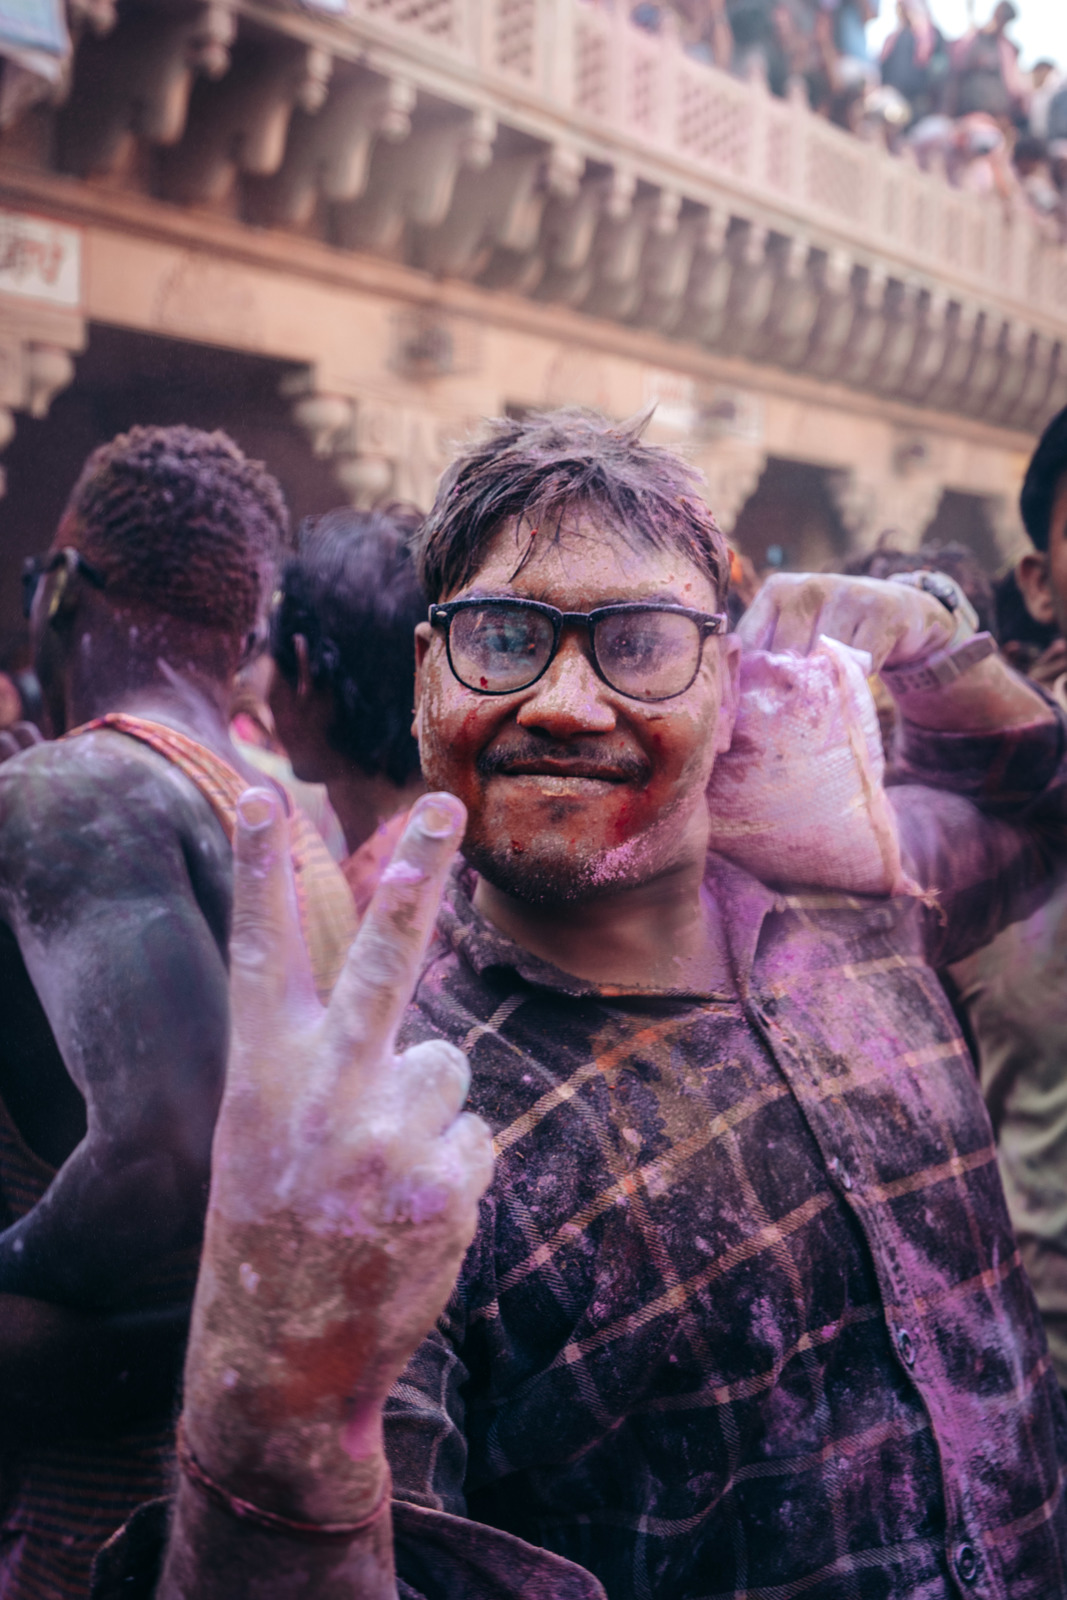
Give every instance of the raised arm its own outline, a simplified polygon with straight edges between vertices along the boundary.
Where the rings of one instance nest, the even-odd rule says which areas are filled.
[[[1067,720],[1026,680],[992,654],[944,686],[923,686],[923,674],[896,674],[895,694],[903,723],[894,762],[904,785],[891,789],[907,870],[926,893],[926,959],[939,967],[990,941],[1005,924],[1027,916],[1052,890],[1056,870],[1067,863]],[[868,651],[892,688],[896,669],[928,663],[950,644],[954,625],[949,611],[928,594],[898,582],[818,576],[770,579],[738,630],[751,646],[805,653],[821,633]]]
[[[477,1203],[492,1174],[491,1142],[484,1123],[460,1112],[469,1080],[465,1059],[450,1045],[432,1040],[397,1056],[393,1044],[435,916],[445,875],[463,831],[463,806],[449,795],[429,796],[417,805],[358,935],[328,1009],[316,1002],[296,917],[294,892],[279,807],[264,790],[243,798],[237,838],[235,919],[232,945],[233,1045],[215,1141],[211,1197],[186,1370],[182,1476],[159,1596],[167,1600],[230,1600],[239,1593],[288,1594],[298,1579],[314,1600],[392,1600],[395,1594],[388,1470],[382,1444],[382,1411],[388,1392],[444,1304],[476,1226]]]

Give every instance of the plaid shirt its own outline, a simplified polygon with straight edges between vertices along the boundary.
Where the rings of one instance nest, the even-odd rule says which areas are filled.
[[[1040,901],[1064,842],[1067,784],[1062,725],[985,738],[907,732],[903,768],[915,784],[894,791],[909,870],[930,891],[923,900],[775,893],[718,858],[708,868],[730,982],[717,994],[608,994],[529,957],[472,910],[469,874],[456,876],[405,1029],[405,1042],[444,1035],[471,1055],[471,1105],[493,1125],[499,1164],[451,1304],[393,1392],[387,1419],[401,1596],[449,1600],[745,1600],[941,1600],[950,1595],[1046,1600],[1067,1594],[1067,1523],[1059,1462],[1067,1459],[1067,1421],[1006,1214],[990,1131],[971,1063],[933,969],[968,952]]]

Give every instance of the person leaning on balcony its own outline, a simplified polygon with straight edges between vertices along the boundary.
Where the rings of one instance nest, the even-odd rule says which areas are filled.
[[[732,736],[740,648],[722,618],[729,555],[689,468],[627,426],[569,412],[500,423],[447,471],[418,548],[431,616],[418,628],[418,731],[427,781],[464,801],[468,829],[421,972],[376,941],[348,966],[343,1018],[320,1020],[297,974],[278,973],[238,1050],[231,1119],[224,1113],[185,1393],[185,1467],[158,1600],[304,1596],[317,1600],[618,1600],[817,1595],[820,1600],[1006,1600],[1063,1595],[1067,1573],[1066,1414],[1004,1204],[987,1117],[971,1062],[935,973],[1038,905],[1067,856],[1067,719],[929,592],[874,580],[776,575],[761,588],[741,626],[749,646],[804,653],[823,633],[864,648],[892,683],[904,716],[895,804],[908,870],[924,892],[895,899],[785,893],[708,853],[707,778]],[[454,1191],[427,1141],[447,1137],[466,1082],[445,1040],[470,1054],[471,1106],[494,1130],[497,1168],[446,1310],[398,1377],[402,1354],[458,1257],[447,1227],[408,1274],[402,1251],[447,1217]],[[382,883],[396,929],[418,935],[450,822],[439,813],[421,855],[406,848]],[[399,1039],[424,1052],[425,1106],[405,1065],[392,1069],[392,1035],[410,982]],[[118,1564],[99,1594],[135,1600]]]
[[[897,0],[897,28],[885,39],[880,64],[882,84],[897,90],[910,107],[909,127],[939,109],[949,66],[949,56],[946,41],[930,15],[928,0]]]
[[[1006,30],[1019,14],[1012,0],[1000,0],[991,18],[983,27],[969,30],[951,49],[951,66],[946,95],[946,108],[952,116],[962,116],[971,113],[986,113],[1002,123],[1019,122],[1026,114],[1028,87],[1019,69],[1019,48],[1007,37]]]

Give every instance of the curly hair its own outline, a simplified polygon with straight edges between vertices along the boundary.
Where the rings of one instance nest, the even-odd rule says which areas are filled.
[[[250,461],[227,434],[182,426],[137,426],[95,450],[88,458],[68,502],[54,543],[74,547],[104,575],[107,594],[242,639],[253,627],[289,534],[289,516],[280,486],[261,463]]]
[[[558,541],[564,516],[571,509],[594,511],[634,547],[676,548],[710,577],[721,602],[727,594],[730,568],[727,548],[716,521],[698,493],[702,476],[673,452],[642,442],[647,415],[620,425],[584,408],[568,408],[518,419],[496,419],[487,438],[464,449],[444,474],[433,507],[414,545],[420,578],[431,601],[453,593],[475,575],[497,530],[509,519],[521,519]]]
[[[272,617],[271,648],[278,669],[291,685],[297,684],[296,635],[306,638],[312,682],[331,693],[334,711],[328,741],[370,777],[383,776],[400,788],[419,773],[419,750],[411,732],[414,698],[414,629],[427,615],[427,602],[416,575],[408,544],[423,519],[417,508],[396,505],[367,513],[341,508],[302,523],[297,536],[298,552],[282,573],[279,599]]]

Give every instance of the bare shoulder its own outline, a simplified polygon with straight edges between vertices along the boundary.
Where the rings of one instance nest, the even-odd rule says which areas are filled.
[[[0,899],[17,898],[23,909],[57,910],[64,901],[72,915],[89,899],[186,895],[230,898],[231,855],[225,833],[207,800],[185,774],[153,750],[121,734],[102,729],[75,739],[36,745],[0,766]]]

